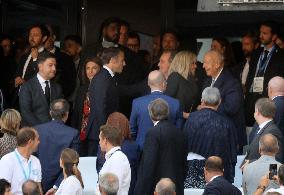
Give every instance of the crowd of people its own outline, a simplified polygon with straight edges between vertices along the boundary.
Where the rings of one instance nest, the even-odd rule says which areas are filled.
[[[279,25],[272,21],[263,22],[256,31],[251,31],[242,36],[242,53],[237,52],[225,37],[214,37],[210,50],[205,53],[202,63],[198,61],[196,53],[182,48],[177,33],[173,31],[166,31],[153,41],[153,53],[140,49],[140,38],[138,33],[132,30],[128,23],[118,18],[108,18],[102,24],[98,43],[83,48],[81,38],[75,34],[66,36],[60,48],[55,46],[56,34],[50,24],[35,24],[28,29],[28,45],[16,45],[16,41],[5,35],[1,36],[0,59],[1,70],[0,101],[1,106],[0,171],[0,194],[27,195],[43,194],[48,195],[79,195],[83,193],[84,183],[78,166],[80,157],[97,156],[96,166],[99,182],[93,184],[97,194],[108,195],[150,195],[183,195],[185,188],[197,188],[204,189],[204,194],[241,194],[240,190],[233,185],[238,154],[247,154],[240,168],[243,173],[242,188],[245,195],[279,193],[284,195],[284,155],[283,151],[284,115],[284,59],[283,40],[279,31]],[[270,171],[271,165],[275,165],[278,173]]]

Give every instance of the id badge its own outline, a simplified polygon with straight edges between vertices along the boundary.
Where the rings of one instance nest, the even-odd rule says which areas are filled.
[[[257,93],[261,93],[263,92],[264,78],[265,77],[255,77],[253,83],[253,92]]]

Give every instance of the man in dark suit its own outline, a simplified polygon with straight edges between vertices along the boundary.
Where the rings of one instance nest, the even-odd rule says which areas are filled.
[[[82,147],[86,147],[86,152],[88,156],[97,156],[97,149],[99,142],[99,127],[104,124],[105,124],[107,119],[110,114],[118,110],[119,106],[118,93],[117,88],[117,84],[114,78],[113,78],[115,73],[121,73],[125,64],[123,51],[118,48],[111,47],[104,50],[101,56],[103,63],[105,64],[101,70],[92,80],[89,87],[90,103],[90,113],[86,130],[87,139]]]
[[[273,118],[275,115],[276,108],[274,102],[270,100],[267,98],[261,98],[256,102],[255,106],[255,110],[254,117],[258,125],[258,127],[256,135],[253,139],[249,146],[245,162],[248,163],[252,162],[256,160],[260,157],[259,148],[259,141],[261,136],[269,133],[270,134],[274,135],[277,139],[279,146],[279,151],[276,156],[276,160],[282,163],[283,163],[283,136],[281,132],[278,127],[274,124]],[[245,163],[243,167],[246,165]]]
[[[99,41],[97,43],[87,46],[86,50],[82,52],[83,56],[82,57],[83,60],[91,56],[96,56],[102,53],[103,49],[111,47],[117,47],[121,49],[124,53],[125,57],[125,66],[120,74],[115,76],[117,81],[117,85],[123,85],[125,86],[134,84],[142,81],[147,75],[142,58],[138,54],[123,46],[118,43],[119,39],[119,34],[120,30],[123,25],[121,19],[115,17],[111,17],[104,20],[101,26],[100,33]],[[131,106],[132,100],[138,96],[133,95],[129,93],[124,93],[124,91],[119,91],[119,111],[129,118],[131,110]]]
[[[59,48],[54,45],[56,38],[55,32],[51,26],[47,24],[46,26],[50,34],[50,35],[44,45],[44,48],[48,51],[54,54],[55,54],[56,58],[57,65],[56,67],[57,71],[56,72],[55,81],[62,86],[64,86],[62,89],[63,94],[65,98],[65,99],[69,100],[70,97],[74,91],[74,90],[76,86],[76,71],[74,63],[72,59],[72,57],[65,53],[60,51],[60,48]]]
[[[155,187],[156,183],[162,178],[170,178],[176,185],[176,190],[177,194],[182,195],[184,194],[184,189],[183,187],[185,175],[186,153],[186,144],[183,132],[175,127],[168,119],[169,113],[169,108],[168,104],[164,99],[159,98],[149,103],[149,113],[154,124],[154,127],[150,128],[146,135],[143,153],[138,172],[138,177],[136,185],[134,192],[135,195],[146,195],[153,194]]]
[[[21,85],[25,82],[32,78],[37,74],[38,70],[37,62],[38,58],[38,55],[44,51],[44,47],[43,46],[49,36],[49,32],[45,25],[39,24],[37,24],[32,26],[29,30],[29,42],[31,49],[29,54],[23,56],[21,59],[16,71],[15,86],[15,87],[19,87]]]
[[[165,100],[168,104],[170,113],[169,116],[169,120],[173,124],[178,128],[182,128],[183,122],[184,122],[182,114],[182,110],[179,101],[176,99],[166,95],[162,93],[166,88],[166,81],[164,76],[161,72],[156,70],[151,72],[148,77],[148,84],[151,89],[151,94],[138,98],[133,100],[132,109],[130,120],[130,125],[132,136],[135,139],[141,150],[143,149],[144,141],[149,128],[153,127],[153,123],[150,117],[148,110],[148,106],[150,102],[156,99],[161,98]]]
[[[38,64],[39,72],[33,78],[26,82],[22,85],[19,93],[19,97],[20,109],[22,116],[22,126],[33,126],[50,121],[49,110],[49,104],[54,100],[62,97],[61,88],[60,86],[51,80],[55,76],[56,70],[56,62],[55,55],[48,52],[44,52],[38,56]]]
[[[276,124],[281,131],[283,136],[284,134],[284,78],[282,77],[276,76],[271,79],[268,84],[268,97],[275,103],[276,107],[276,111],[274,119],[275,124]]]
[[[39,134],[41,142],[38,149],[37,153],[36,153],[41,163],[42,171],[42,185],[44,193],[49,190],[52,191],[58,188],[63,178],[62,170],[59,162],[61,153],[63,149],[67,148],[71,148],[77,151],[79,150],[79,135],[78,130],[70,127],[64,124],[67,121],[69,112],[69,106],[68,102],[64,99],[57,99],[52,102],[50,108],[50,114],[52,118],[52,121],[36,126],[35,127]]]
[[[246,140],[245,122],[243,108],[243,95],[240,83],[237,79],[235,79],[229,71],[224,66],[224,57],[218,51],[211,50],[205,54],[203,68],[205,69],[207,76],[212,77],[204,81],[204,88],[210,86],[218,88],[220,92],[221,96],[221,103],[217,111],[232,120],[237,130],[237,141],[239,150],[241,153],[243,145],[246,145]]]
[[[204,173],[206,182],[207,182],[203,195],[229,195],[240,195],[242,194],[240,190],[227,181],[223,176],[223,163],[221,158],[217,156],[211,156],[206,160],[205,164]]]
[[[254,122],[253,116],[255,103],[259,98],[267,96],[267,89],[268,83],[271,78],[275,76],[284,76],[284,65],[283,67],[284,59],[284,52],[274,43],[277,38],[277,34],[279,30],[279,26],[273,22],[263,22],[260,27],[260,42],[264,47],[259,48],[251,55],[249,70],[246,83],[245,108],[246,118],[246,122],[247,126],[252,126]]]

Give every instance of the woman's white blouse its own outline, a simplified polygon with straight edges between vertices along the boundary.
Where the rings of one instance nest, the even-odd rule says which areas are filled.
[[[73,175],[70,176],[62,181],[58,189],[55,194],[56,195],[82,195],[82,193],[83,189],[79,180]]]

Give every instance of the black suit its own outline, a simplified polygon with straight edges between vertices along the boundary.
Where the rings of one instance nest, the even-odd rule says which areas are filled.
[[[246,93],[245,104],[246,122],[248,126],[252,126],[254,122],[254,120],[253,116],[255,103],[259,98],[268,96],[267,95],[267,88],[269,80],[275,76],[284,76],[284,53],[279,47],[275,45],[275,49],[270,59],[265,72],[264,75],[263,93],[256,93],[250,92],[250,89],[253,83],[253,82],[256,72],[259,59],[261,57],[263,50],[263,48],[257,48],[252,55],[250,62],[249,70],[246,83]]]
[[[55,52],[56,59],[57,65],[56,70],[57,68],[56,76],[55,80],[62,86],[63,86],[62,91],[65,98],[67,98],[72,95],[76,85],[76,71],[74,63],[72,57],[60,51],[60,49],[56,47]]]
[[[38,78],[36,76],[31,79],[22,85],[19,94],[19,99],[20,109],[22,116],[22,125],[25,126],[34,126],[43,123],[48,122],[50,119],[49,110],[49,106]],[[61,98],[62,98],[62,93],[61,88],[59,85],[52,81],[50,81],[50,102],[51,102],[56,99]]]
[[[88,156],[97,156],[97,149],[99,138],[99,130],[100,126],[105,124],[109,115],[114,112],[118,110],[118,94],[115,80],[105,68],[102,68],[101,70],[92,80],[89,87],[90,103],[90,114],[88,120],[88,124],[86,129],[87,133],[87,138],[89,142],[88,149]]]
[[[279,97],[275,97],[273,100],[276,106],[276,113],[274,119],[275,123],[281,131],[283,136],[284,134],[284,96],[277,96]]]
[[[282,149],[283,143],[283,136],[281,132],[277,126],[275,125],[273,121],[271,121],[262,128],[258,134],[256,134],[249,146],[246,158],[248,160],[253,161],[257,160],[260,156],[259,149],[259,143],[260,137],[266,134],[271,134],[275,136],[277,138],[279,146],[279,151],[276,156],[276,160],[282,163],[283,163],[283,147]]]
[[[203,193],[203,195],[240,195],[242,194],[240,190],[227,181],[223,176],[218,176],[207,184]]]
[[[176,185],[176,189],[177,195],[181,195],[184,194],[184,190],[183,185],[185,177],[185,168],[187,152],[186,151],[186,144],[185,137],[182,131],[178,129],[172,124],[167,120],[160,121],[156,126],[149,129],[146,135],[144,146],[143,153],[138,172],[138,177],[134,193],[136,195],[146,195],[153,194],[155,186],[161,178],[171,178]]]

